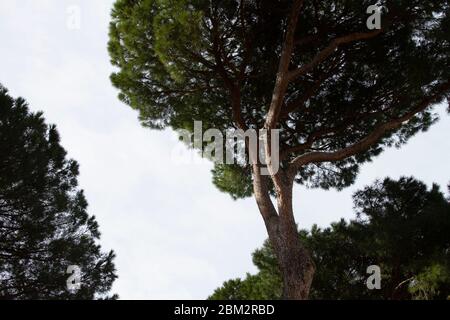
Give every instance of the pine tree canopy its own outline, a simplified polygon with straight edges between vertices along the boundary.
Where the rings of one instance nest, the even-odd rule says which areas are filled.
[[[366,23],[369,16],[367,9],[374,1],[335,0],[331,1],[300,0],[222,1],[190,0],[117,0],[112,11],[109,50],[112,62],[118,68],[111,78],[113,83],[120,91],[120,99],[138,111],[143,124],[151,128],[193,129],[193,120],[202,121],[205,128],[216,128],[224,131],[231,128],[280,129],[281,168],[298,182],[312,187],[343,188],[354,182],[360,165],[382,152],[386,147],[403,144],[417,132],[428,129],[437,119],[433,107],[444,101],[450,93],[450,1],[389,0],[377,1],[382,6],[381,29],[369,30]],[[214,170],[214,183],[237,198],[251,195],[251,170],[246,166],[225,165]]]
[[[21,98],[13,99],[4,87],[0,85],[0,299],[79,299],[112,298],[108,293],[116,276],[113,262],[115,255],[112,251],[106,253],[102,252],[98,240],[100,236],[99,228],[95,218],[87,213],[87,202],[83,193],[77,186],[78,166],[77,162],[66,158],[66,152],[60,144],[60,139],[55,126],[46,124],[41,112],[33,113],[29,111],[26,101]],[[67,281],[71,274],[67,274],[68,266],[78,266],[81,272],[80,289],[73,291],[67,289]]]

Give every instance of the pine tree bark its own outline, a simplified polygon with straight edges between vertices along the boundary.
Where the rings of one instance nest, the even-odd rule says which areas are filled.
[[[270,197],[268,186],[268,181],[269,177],[261,175],[258,166],[254,166],[254,191],[256,200],[260,211],[265,223],[271,245],[277,258],[280,270],[283,280],[283,299],[290,300],[304,300],[308,299],[315,268],[312,258],[308,251],[301,243],[293,213],[292,204],[292,193],[293,183],[283,178],[275,182],[276,189],[278,212],[275,208]]]

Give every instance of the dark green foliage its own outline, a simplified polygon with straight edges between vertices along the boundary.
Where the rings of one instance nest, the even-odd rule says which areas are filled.
[[[228,165],[216,164],[212,171],[213,177],[213,182],[217,187],[221,191],[229,193],[234,200],[251,196],[253,191],[251,186],[252,186],[251,176],[246,169],[241,167],[237,165]]]
[[[87,214],[87,203],[82,190],[77,189],[78,164],[74,161],[66,158],[66,151],[62,148],[56,127],[46,125],[41,113],[30,113],[26,102],[22,98],[14,99],[8,95],[7,90],[0,85],[0,299],[82,299],[105,298],[116,277],[113,261],[114,252],[102,253],[97,241],[100,235],[95,217]],[[78,265],[82,270],[81,289],[75,293],[68,292],[66,282],[69,276],[66,272],[68,265]]]
[[[240,125],[250,128],[263,128],[273,91],[287,20],[293,1],[285,0],[236,1],[176,0],[117,0],[112,13],[109,50],[112,62],[118,69],[111,77],[113,84],[120,89],[120,98],[139,112],[142,123],[152,128],[172,127],[192,130],[193,120],[202,120],[204,128],[229,129]],[[328,58],[290,83],[286,93],[277,127],[281,130],[282,164],[284,168],[294,157],[314,151],[333,152],[359,142],[381,124],[400,117],[416,109],[417,105],[431,97],[430,105],[438,104],[448,93],[448,81],[450,77],[450,1],[387,0],[381,2],[389,10],[382,16],[383,32],[377,36],[363,41],[354,41],[338,47]],[[334,0],[330,1],[304,1],[295,35],[295,53],[290,61],[292,70],[306,65],[335,39],[349,34],[366,32],[366,8],[375,1]],[[381,153],[385,147],[402,144],[420,130],[426,130],[437,118],[429,107],[400,128],[389,132],[368,150],[340,161],[306,165],[298,169],[297,182],[314,187],[342,189],[354,182],[360,164]],[[225,187],[222,180],[218,187],[236,197],[235,186]],[[239,186],[239,197],[249,195],[250,187]],[[250,182],[250,178],[238,181],[230,178],[227,183],[241,185],[243,181]],[[233,109],[233,105],[238,106],[239,112]],[[251,170],[242,170],[249,175]]]
[[[324,229],[313,227],[310,232],[301,231],[300,236],[313,255],[317,268],[310,295],[312,299],[445,299],[450,296],[450,204],[435,184],[429,191],[423,183],[411,178],[403,178],[398,181],[387,179],[357,192],[354,196],[357,219],[348,223],[343,220]],[[276,261],[267,242],[263,248],[254,254],[254,262],[260,271],[255,275],[249,275],[244,280],[238,279],[227,282],[212,295],[211,299],[268,299],[281,296],[281,282]],[[365,284],[367,278],[366,269],[369,265],[379,265],[382,273],[381,290],[368,290]]]
[[[266,241],[263,247],[257,250],[253,253],[253,262],[259,271],[256,275],[247,274],[245,279],[234,279],[224,282],[223,286],[215,290],[214,294],[208,299],[213,300],[279,300],[282,294],[281,275],[278,271],[276,259],[271,249],[268,241]]]

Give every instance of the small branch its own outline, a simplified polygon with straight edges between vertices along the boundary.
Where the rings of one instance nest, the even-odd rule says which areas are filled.
[[[399,283],[394,290],[395,291],[397,290],[402,286],[408,282],[409,282],[413,281],[415,277],[413,276]]]
[[[247,128],[244,121],[242,116],[241,105],[241,95],[240,88],[235,84],[234,79],[230,78],[224,66],[224,63],[222,59],[222,47],[218,30],[217,29],[217,22],[215,18],[212,21],[213,43],[213,51],[215,62],[215,67],[217,71],[221,77],[230,94],[232,110],[232,114],[233,120],[235,124],[239,129],[246,130]]]
[[[311,62],[297,69],[290,72],[288,76],[288,81],[294,81],[294,80],[310,71],[323,61],[333,54],[336,49],[341,45],[342,45],[357,41],[370,39],[378,35],[384,31],[381,29],[375,31],[364,33],[355,33],[340,37],[333,40],[326,48],[321,51],[315,56]]]
[[[280,119],[285,119],[288,114],[292,112],[298,108],[304,108],[306,103],[320,88],[323,83],[331,76],[333,71],[339,66],[339,63],[342,63],[341,59],[336,59],[330,68],[327,72],[322,72],[319,76],[310,87],[306,89],[306,91],[303,95],[292,101],[283,106],[280,115]]]

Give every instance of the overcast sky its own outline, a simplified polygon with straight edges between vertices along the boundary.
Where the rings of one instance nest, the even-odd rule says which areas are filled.
[[[116,264],[119,277],[112,290],[124,299],[204,299],[225,280],[256,271],[251,262],[251,252],[262,244],[267,235],[253,199],[234,201],[227,195],[216,190],[212,183],[209,164],[174,165],[171,154],[178,143],[171,131],[151,131],[140,126],[136,112],[117,100],[117,93],[108,80],[112,69],[106,49],[109,15],[113,0],[0,0],[0,82],[9,89],[13,97],[22,96],[29,102],[31,109],[44,111],[47,122],[56,124],[62,137],[62,143],[71,157],[80,163],[80,185],[85,191],[89,204],[89,212],[97,217],[102,232],[101,243],[104,250],[114,249],[117,254]],[[294,202],[297,220],[301,228],[308,228],[315,223],[324,227],[344,216],[347,220],[353,217],[351,196],[353,192],[378,178],[408,176],[413,175],[430,185],[435,181],[444,189],[450,180],[449,164],[450,160],[450,118],[442,111],[443,119],[426,133],[418,135],[400,150],[394,149],[387,151],[372,163],[363,166],[356,184],[342,192],[312,190],[296,187]],[[81,14],[80,29],[75,28],[77,20],[70,19],[79,9]]]

